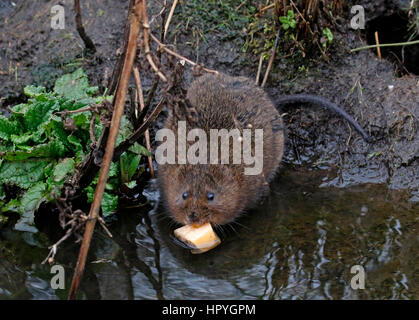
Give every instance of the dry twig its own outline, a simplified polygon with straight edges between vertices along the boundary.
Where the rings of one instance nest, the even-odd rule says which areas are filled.
[[[195,67],[197,67],[204,71],[209,73],[218,74],[218,71],[206,68],[201,65],[199,65],[189,59],[184,57],[177,53],[169,49],[163,44],[151,33],[150,32],[150,36],[154,42],[155,41],[159,46],[159,48],[163,50],[169,54],[174,56],[181,60],[183,60],[187,63]]]
[[[381,52],[381,50],[379,46],[379,41],[378,32],[376,31],[374,35],[375,35],[375,39],[377,46],[377,55],[379,59],[382,59]]]
[[[178,0],[174,0],[174,1],[172,5],[171,9],[169,13],[169,15],[165,25],[164,30],[163,41],[166,37],[167,33],[173,14],[178,2]]]
[[[166,77],[158,68],[155,64],[152,58],[150,49],[149,40],[149,36],[150,32],[149,31],[150,27],[148,21],[147,13],[146,8],[146,2],[142,0],[142,11],[141,18],[143,30],[144,44],[144,48],[146,57],[150,65],[155,73],[159,76],[162,81],[167,82],[167,78]]]
[[[102,199],[114,151],[114,148],[119,129],[120,121],[123,113],[128,85],[133,64],[136,53],[137,41],[137,37],[140,29],[139,18],[145,14],[142,11],[145,4],[145,0],[137,0],[134,5],[133,12],[131,16],[129,37],[126,55],[118,87],[114,101],[114,111],[112,116],[112,120],[106,146],[105,153],[102,163],[99,179],[95,192],[88,219],[85,225],[85,231],[78,259],[69,294],[69,299],[75,299],[80,281],[83,273],[88,252],[96,221],[98,218]]]
[[[275,58],[276,54],[277,48],[279,41],[280,30],[278,30],[275,41],[271,56],[269,61],[267,69],[265,73],[264,79],[263,79],[261,87],[264,87],[266,83]]]
[[[137,94],[140,106],[140,112],[143,112],[144,108],[144,99],[142,91],[141,79],[139,71],[137,67],[136,66],[133,70],[134,77],[137,90]],[[149,131],[150,130],[146,129],[145,134],[146,147],[149,152],[151,153],[151,148]],[[148,160],[150,171],[151,177],[154,178],[154,170],[153,166],[152,157],[148,155]]]
[[[259,60],[257,75],[256,77],[255,84],[258,85],[261,73],[261,71],[263,63],[263,53],[262,53]]]
[[[74,9],[76,14],[75,16],[76,26],[77,30],[85,45],[86,49],[91,51],[93,53],[97,52],[96,51],[95,45],[88,35],[87,35],[83,26],[81,15],[80,1],[78,0],[74,0]]]

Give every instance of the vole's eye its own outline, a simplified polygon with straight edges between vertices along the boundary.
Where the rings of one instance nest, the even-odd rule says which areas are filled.
[[[185,201],[186,200],[188,196],[188,192],[184,192],[182,195],[182,197]]]
[[[210,201],[214,200],[215,195],[213,194],[215,193],[209,192],[208,191],[207,196],[208,201]]]

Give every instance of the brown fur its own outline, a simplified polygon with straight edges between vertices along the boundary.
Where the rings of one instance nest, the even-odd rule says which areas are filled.
[[[173,112],[166,121],[165,127],[177,132],[178,119],[187,121],[187,131],[194,128],[204,129],[208,136],[210,129],[242,129],[252,127],[252,129],[263,129],[263,173],[259,175],[244,175],[244,165],[224,164],[213,165],[209,164],[191,164],[159,165],[158,178],[164,202],[172,217],[178,222],[182,224],[196,223],[201,224],[208,222],[217,225],[225,224],[231,222],[245,210],[253,205],[269,190],[268,183],[274,176],[283,155],[284,143],[284,135],[282,119],[267,95],[262,89],[256,86],[252,80],[242,77],[232,77],[225,75],[211,75],[207,74],[194,81],[189,88],[187,94],[187,100],[189,104],[190,117],[178,110]],[[214,200],[208,201],[206,192],[211,192],[215,195]],[[182,196],[184,192],[188,192],[188,196],[185,201]]]

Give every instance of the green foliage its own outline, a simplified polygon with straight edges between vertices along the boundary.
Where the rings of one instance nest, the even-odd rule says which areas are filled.
[[[230,1],[220,0],[209,0],[205,1],[197,0],[184,0],[177,6],[174,23],[175,27],[171,31],[172,35],[181,32],[192,32],[196,38],[195,43],[199,43],[201,39],[205,42],[209,33],[215,33],[221,35],[220,41],[228,40],[242,45],[247,34],[242,30],[249,24],[251,17],[256,12],[256,8],[253,2],[249,1],[243,4],[241,0],[234,0]],[[235,10],[240,6],[241,10]]]
[[[279,21],[281,22],[282,27],[284,30],[288,30],[290,28],[295,29],[296,27],[296,22],[294,17],[294,13],[292,10],[288,10],[287,15],[288,16],[285,16],[279,17]]]
[[[53,171],[53,181],[57,183],[63,181],[66,176],[70,173],[74,171],[75,167],[75,160],[71,158],[66,158],[56,165]]]
[[[81,68],[72,73],[65,75],[58,79],[55,84],[54,91],[61,96],[76,101],[87,101],[91,102],[94,100],[90,97],[98,91],[98,87],[89,87],[88,80],[86,75]]]
[[[11,114],[8,118],[0,115],[0,212],[14,211],[22,215],[22,219],[32,222],[34,213],[39,207],[42,202],[53,200],[55,194],[59,194],[67,178],[73,175],[77,167],[85,158],[90,151],[89,145],[91,144],[89,130],[92,115],[90,111],[68,114],[67,118],[73,118],[76,129],[66,130],[63,124],[63,119],[56,113],[66,110],[75,110],[112,98],[104,96],[94,96],[99,88],[89,86],[87,77],[81,68],[74,72],[63,76],[56,81],[53,92],[49,92],[42,86],[28,86],[23,90],[28,99],[27,103],[17,105],[10,108]],[[118,204],[118,192],[120,183],[128,183],[134,185],[132,180],[135,176],[142,155],[148,154],[147,150],[136,143],[130,150],[122,155],[119,163],[112,164],[109,181],[102,203],[103,214],[109,214],[115,211]],[[132,125],[123,117],[118,143],[124,140],[132,131]],[[84,191],[91,202],[97,182],[97,178]],[[95,120],[95,133],[98,137],[103,129],[98,116]],[[7,190],[19,190],[12,194]]]
[[[327,42],[329,45],[333,42],[333,34],[330,29],[326,27],[327,28],[324,28],[322,32],[323,36],[327,39]],[[323,46],[326,47],[326,40],[324,43],[323,41]]]

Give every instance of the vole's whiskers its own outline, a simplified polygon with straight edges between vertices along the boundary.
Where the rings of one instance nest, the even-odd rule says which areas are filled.
[[[233,226],[232,223],[229,223],[228,226],[232,229],[235,234],[238,234],[236,230]]]
[[[235,221],[230,222],[233,224],[233,223],[249,231],[250,229],[250,228],[234,220]]]
[[[220,225],[215,223],[213,224],[216,230],[220,232],[223,237],[226,237],[226,235],[222,225]]]

